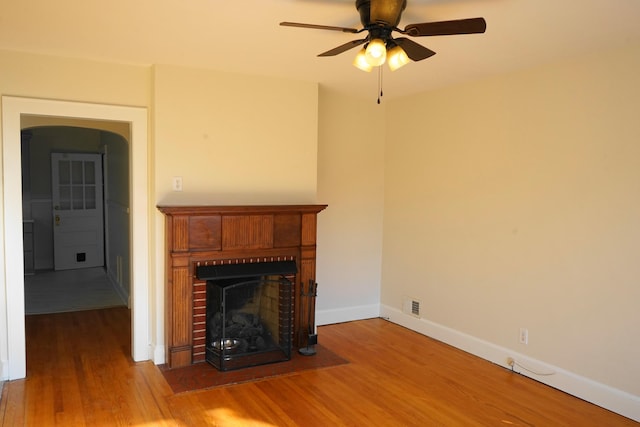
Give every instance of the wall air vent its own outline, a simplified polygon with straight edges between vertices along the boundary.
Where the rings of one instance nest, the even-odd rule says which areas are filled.
[[[420,313],[420,302],[418,301],[413,300],[412,303],[411,310],[411,314],[415,316],[419,317]]]
[[[415,298],[405,296],[403,299],[403,313],[410,315],[417,318],[421,317],[420,313],[420,309],[421,301]]]

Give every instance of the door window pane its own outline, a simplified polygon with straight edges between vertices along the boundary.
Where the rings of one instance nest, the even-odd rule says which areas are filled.
[[[72,184],[77,185],[81,185],[83,182],[84,177],[83,176],[83,162],[81,161],[72,161],[71,170],[71,174]]]
[[[68,161],[60,160],[58,163],[58,174],[59,184],[62,185],[69,185],[70,183],[70,162]]]
[[[72,209],[75,210],[82,210],[84,207],[84,194],[83,187],[81,186],[73,186],[72,189]]]
[[[85,179],[84,180],[85,184],[94,185],[96,184],[95,175],[95,163],[92,161],[88,161],[84,162],[84,164],[85,169],[84,171],[85,175]]]

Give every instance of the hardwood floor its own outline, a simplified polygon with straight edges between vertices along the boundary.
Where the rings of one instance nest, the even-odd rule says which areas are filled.
[[[323,345],[350,361],[348,364],[255,382],[179,394],[173,393],[158,368],[149,362],[135,363],[130,358],[130,317],[126,307],[100,310],[47,315],[27,316],[27,379],[6,383],[0,401],[1,426],[121,426],[332,426],[636,426],[640,424],[541,384],[381,319],[367,320],[319,327],[319,336]]]

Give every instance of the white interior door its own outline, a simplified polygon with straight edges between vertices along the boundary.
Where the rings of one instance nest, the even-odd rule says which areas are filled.
[[[54,259],[54,270],[61,270],[104,266],[104,233],[102,169],[102,154],[52,153],[52,184]]]

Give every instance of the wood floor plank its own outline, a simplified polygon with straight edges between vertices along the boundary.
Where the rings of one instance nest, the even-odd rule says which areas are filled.
[[[327,406],[327,402],[321,401],[315,394],[309,385],[303,380],[306,378],[313,380],[314,375],[310,374],[303,377],[299,376],[295,376],[269,381],[260,382],[256,385],[268,396],[296,396],[296,399],[272,399],[275,403],[287,416],[286,421],[292,425],[315,425],[322,419],[327,425],[338,426],[345,426],[342,415],[336,415],[336,408],[331,408]],[[332,387],[332,383],[326,382],[327,387]]]
[[[381,319],[373,319],[319,327],[319,335],[322,345],[350,362],[329,368],[301,371],[294,374],[205,390],[174,394],[158,368],[150,362],[134,363],[130,356],[130,313],[125,307],[82,312],[27,316],[27,379],[5,383],[0,402],[1,426],[180,426],[286,426],[494,426],[636,426],[640,424],[424,336]]]
[[[25,392],[26,380],[18,380],[12,382],[9,388],[9,384],[5,384],[2,392],[2,396],[0,399],[0,419],[2,427],[19,426],[26,425],[25,414],[25,404],[24,400]]]

